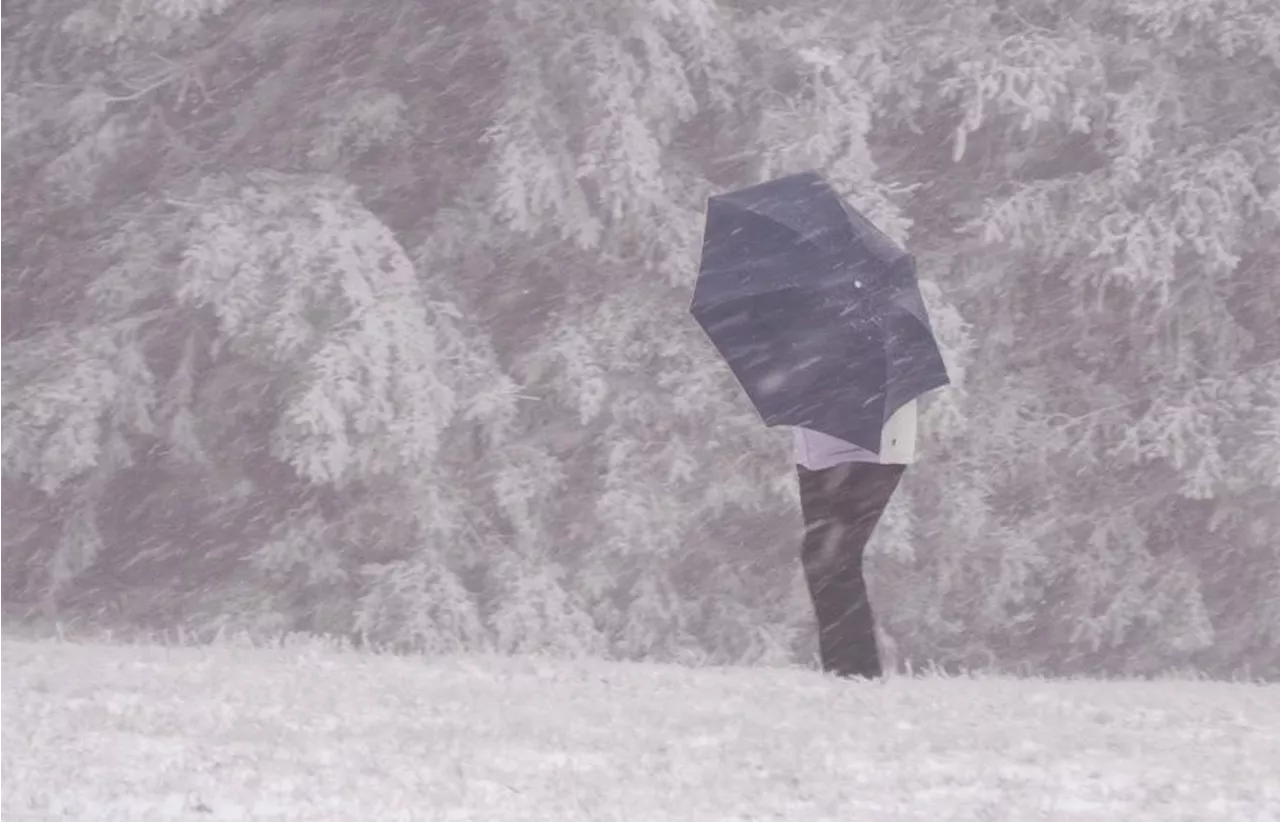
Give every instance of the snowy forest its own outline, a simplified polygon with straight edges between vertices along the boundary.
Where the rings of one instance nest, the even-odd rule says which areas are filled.
[[[708,195],[815,168],[918,260],[922,288],[954,384],[922,406],[920,452],[871,543],[868,573],[879,620],[900,664],[1050,675],[1147,675],[1170,669],[1280,679],[1280,5],[1271,0],[792,0],[437,0],[28,0],[3,7],[3,600],[5,621],[117,632],[178,631],[188,638],[309,631],[403,652],[498,651],[706,664],[807,665],[817,642],[798,560],[801,526],[788,431],[766,428],[688,312]]]

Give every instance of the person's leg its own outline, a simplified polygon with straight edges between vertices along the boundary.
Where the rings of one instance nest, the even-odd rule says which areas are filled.
[[[863,573],[864,549],[906,466],[865,463],[848,463],[815,472],[797,465],[805,533],[802,548],[802,563],[818,621],[820,655],[824,671],[847,677],[880,677],[882,670],[876,643],[875,626]]]

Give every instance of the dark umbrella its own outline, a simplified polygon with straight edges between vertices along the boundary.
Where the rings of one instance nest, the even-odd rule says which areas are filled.
[[[732,370],[767,425],[801,426],[824,432],[878,453],[883,422],[907,401],[950,383],[917,285],[914,258],[847,204],[818,173],[806,172],[709,198],[702,256],[691,311]]]

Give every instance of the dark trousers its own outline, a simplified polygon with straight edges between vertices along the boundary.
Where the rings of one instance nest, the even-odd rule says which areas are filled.
[[[847,463],[814,472],[798,464],[800,495],[805,528],[802,550],[802,563],[818,622],[820,656],[824,671],[846,677],[878,677],[883,674],[877,646],[874,620],[863,575],[863,560],[865,548],[906,467],[868,463]]]

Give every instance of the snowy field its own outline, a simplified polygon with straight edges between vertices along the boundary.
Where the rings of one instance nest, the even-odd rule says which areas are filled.
[[[7,640],[3,644],[3,820],[129,820],[438,820],[641,821],[794,820],[817,822],[1076,820],[1187,822],[1280,820],[1280,686],[1171,681],[1112,683],[923,678],[869,683],[834,682],[807,671],[706,669],[529,659],[389,657],[332,650],[312,642],[275,649],[88,645]]]

